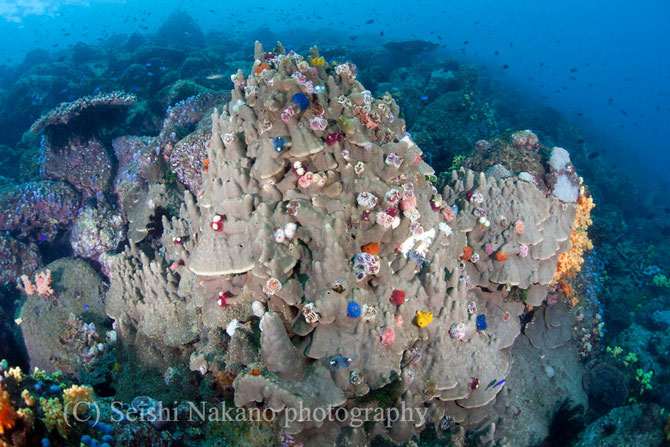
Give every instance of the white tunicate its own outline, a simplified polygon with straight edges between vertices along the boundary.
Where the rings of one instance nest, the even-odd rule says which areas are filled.
[[[231,337],[233,337],[235,333],[237,328],[241,327],[241,326],[240,322],[236,319],[234,319],[230,321],[230,322],[226,327],[226,333]]]
[[[285,225],[283,231],[286,238],[291,239],[295,236],[297,228],[296,224],[292,222],[290,222]]]
[[[257,300],[252,303],[252,311],[255,316],[260,318],[264,316],[265,312],[265,308],[264,304],[260,301]]]

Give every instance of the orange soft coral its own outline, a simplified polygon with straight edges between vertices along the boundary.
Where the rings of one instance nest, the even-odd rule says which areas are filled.
[[[581,270],[581,266],[584,261],[583,256],[585,251],[592,249],[593,245],[587,234],[588,227],[592,224],[591,211],[595,206],[592,198],[582,194],[577,201],[576,215],[572,227],[572,231],[570,237],[570,242],[571,248],[567,251],[559,255],[557,267],[554,277],[554,281],[574,277],[576,273]]]
[[[8,392],[3,390],[2,386],[2,382],[0,382],[0,434],[4,434],[6,430],[9,430],[13,428],[16,422],[17,414],[14,408],[11,404],[9,394]]]

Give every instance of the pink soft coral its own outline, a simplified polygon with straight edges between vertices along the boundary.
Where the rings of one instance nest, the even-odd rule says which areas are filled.
[[[53,295],[54,291],[50,286],[52,281],[51,272],[48,268],[43,272],[35,274],[35,285],[33,285],[27,275],[22,275],[21,278],[25,292],[26,294],[31,295],[35,293],[42,296],[49,296]]]

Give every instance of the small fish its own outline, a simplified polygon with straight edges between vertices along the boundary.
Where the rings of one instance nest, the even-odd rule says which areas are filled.
[[[468,45],[469,43],[470,42],[466,40],[464,41],[463,42],[464,45]]]
[[[44,242],[47,239],[48,235],[49,234],[45,234],[40,237],[39,242],[40,243]]]
[[[365,24],[368,25],[374,23],[374,20],[372,19],[370,19],[366,21]]]
[[[19,326],[23,323],[23,319],[21,318],[17,318],[14,320],[17,326]]]
[[[496,384],[497,380],[498,379],[495,379],[493,380],[487,385],[486,390],[490,389],[491,388]]]
[[[595,153],[591,153],[588,157],[588,159],[593,159],[599,156],[601,154],[598,152],[593,152]]]
[[[147,76],[154,76],[154,73],[152,72],[147,72]]]
[[[94,90],[94,93],[98,93],[96,92],[100,91],[100,87],[96,87]]]
[[[86,304],[85,303],[83,307],[85,311],[88,311],[89,309],[89,305]]]
[[[503,64],[503,69],[508,69],[509,67],[509,65],[505,64],[504,66]]]
[[[63,88],[60,92],[61,93],[65,93],[69,90],[67,88]]]
[[[224,75],[220,73],[216,73],[218,74],[213,74],[206,77],[206,79],[210,80],[214,80],[221,79],[225,76]]]
[[[493,384],[493,388],[504,385],[506,382],[506,380],[504,379],[498,382],[494,385]]]
[[[146,67],[150,67],[152,64],[153,63],[149,62],[145,64]]]
[[[423,101],[425,101],[429,99],[429,96],[425,95],[423,96],[422,96],[419,98]]]

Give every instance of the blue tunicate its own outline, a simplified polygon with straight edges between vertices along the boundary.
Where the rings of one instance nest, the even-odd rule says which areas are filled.
[[[357,318],[359,317],[361,313],[361,309],[360,305],[356,302],[352,301],[348,303],[347,311],[347,315],[351,318]]]
[[[477,330],[480,331],[486,330],[487,328],[486,316],[483,314],[481,314],[476,317],[476,322]]]
[[[304,110],[308,107],[309,107],[310,102],[308,98],[302,93],[296,93],[292,98],[292,102],[296,103],[300,109],[300,110]]]
[[[348,368],[353,359],[345,357],[341,355],[331,356],[329,363],[329,366],[332,371],[335,371]]]
[[[102,447],[110,447],[112,446],[108,443],[106,442],[104,443],[103,443],[99,446]]]
[[[115,441],[114,440],[113,436],[107,434],[102,437],[102,441],[105,442],[111,443]]]
[[[82,442],[85,446],[90,447],[92,440],[92,438],[88,435],[83,435],[81,438],[81,444]]]
[[[280,153],[285,150],[286,141],[284,137],[278,136],[273,139],[274,148],[275,152]]]
[[[93,439],[91,441],[90,447],[101,447],[99,440]]]
[[[49,389],[50,391],[54,393],[62,391],[61,390],[61,388],[57,385],[51,385]]]
[[[41,443],[42,447],[51,447],[51,443],[49,439],[47,438],[42,438]]]
[[[34,386],[34,390],[38,392],[42,390],[44,386],[44,384],[40,379]]]

